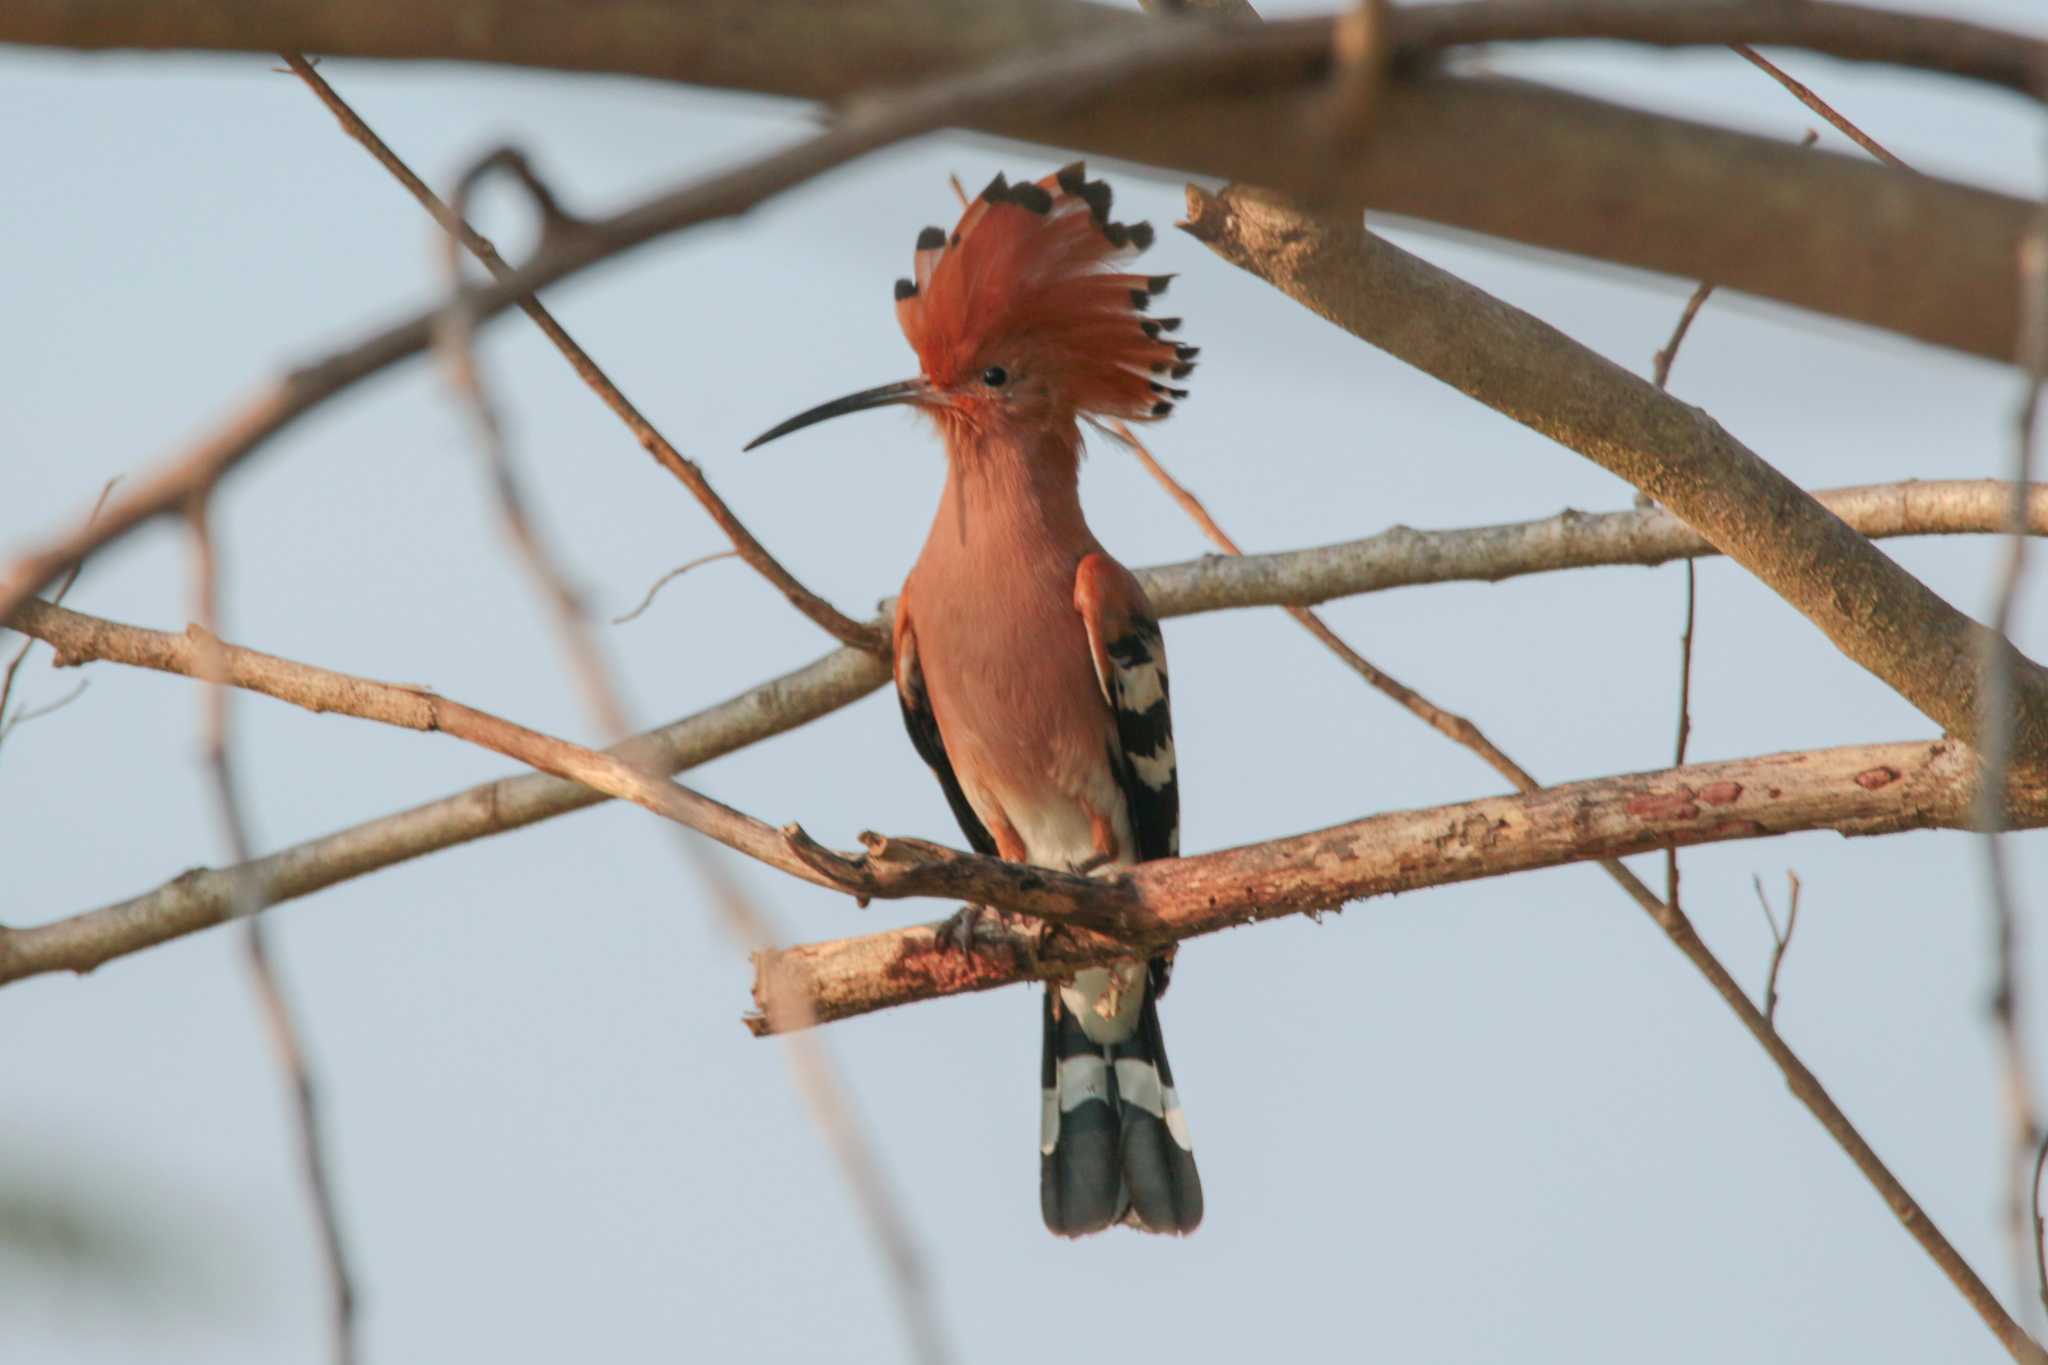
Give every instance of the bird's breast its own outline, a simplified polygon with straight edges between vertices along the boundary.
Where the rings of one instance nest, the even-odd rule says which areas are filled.
[[[1086,628],[1073,603],[1074,572],[1081,556],[933,555],[929,548],[905,588],[913,609],[919,657],[943,743],[970,801],[1001,842],[1003,825],[1024,845],[1029,862],[1055,867],[1076,865],[1094,856],[1100,837],[1097,819],[1108,820],[1123,853],[1129,852],[1128,820],[1107,758],[1115,727],[1094,670]]]

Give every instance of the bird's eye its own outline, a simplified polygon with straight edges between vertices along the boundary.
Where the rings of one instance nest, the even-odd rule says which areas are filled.
[[[1000,388],[1006,383],[1009,377],[1006,370],[1000,366],[991,366],[984,371],[981,377],[985,385],[992,388]]]

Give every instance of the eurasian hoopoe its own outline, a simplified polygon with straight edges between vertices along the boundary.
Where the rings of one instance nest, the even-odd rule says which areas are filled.
[[[929,226],[917,238],[913,276],[894,287],[899,323],[922,364],[919,378],[863,391],[807,411],[759,436],[748,449],[827,418],[889,404],[910,404],[935,419],[948,453],[948,477],[929,537],[899,597],[894,626],[894,678],[910,738],[937,776],[968,841],[982,853],[1058,869],[1092,870],[1178,855],[1178,790],[1160,626],[1135,578],[1104,551],[1086,525],[1077,493],[1081,416],[1162,419],[1186,391],[1170,386],[1190,372],[1197,349],[1168,339],[1180,320],[1146,316],[1171,277],[1116,273],[1113,268],[1151,244],[1151,227],[1110,221],[1110,190],[1076,163],[1035,184],[1010,185],[998,174],[949,233]],[[1169,955],[1084,971],[1045,992],[1040,1197],[1047,1227],[1078,1237],[1122,1221],[1147,1231],[1187,1234],[1199,1224],[1204,1205],[1185,1120],[1167,1061],[1155,1002],[1168,983]]]

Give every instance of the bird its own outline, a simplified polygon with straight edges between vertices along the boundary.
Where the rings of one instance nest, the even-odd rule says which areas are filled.
[[[1153,243],[1151,226],[1111,221],[1111,188],[1075,163],[1033,182],[994,177],[949,231],[926,226],[915,240],[912,275],[894,284],[897,320],[920,365],[918,377],[861,391],[807,410],[762,433],[748,451],[831,417],[903,404],[931,418],[946,449],[947,476],[930,532],[898,598],[892,630],[895,686],[909,738],[937,778],[967,840],[980,853],[1044,867],[1093,873],[1179,855],[1179,795],[1165,650],[1157,617],[1137,579],[1102,548],[1083,517],[1078,485],[1083,420],[1160,421],[1174,410],[1199,350],[1174,338],[1181,321],[1150,312],[1173,276],[1130,273],[1126,264]],[[1173,965],[1169,953],[1084,969],[1045,988],[1041,1069],[1040,1204],[1049,1231],[1074,1238],[1119,1225],[1184,1236],[1202,1221],[1203,1196],[1188,1129],[1161,1034],[1158,1007]]]

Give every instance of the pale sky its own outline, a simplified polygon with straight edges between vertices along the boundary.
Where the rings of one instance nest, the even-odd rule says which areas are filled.
[[[1162,1011],[1208,1192],[1208,1220],[1191,1240],[1049,1238],[1037,1214],[1037,988],[928,1003],[834,1026],[822,1034],[914,1229],[960,1359],[1247,1358],[1996,1361],[2003,1353],[1695,972],[1594,866],[1384,899],[1190,943]],[[380,872],[275,911],[275,939],[310,1038],[361,1295],[366,1360],[900,1359],[907,1355],[878,1258],[774,1044],[747,1036],[748,966],[653,816],[610,806]],[[431,299],[439,269],[428,220],[295,81],[261,57],[82,57],[0,50],[0,313],[0,548],[12,550],[86,506],[104,479],[161,460],[269,376]],[[323,1285],[282,1098],[232,933],[217,930],[71,978],[0,989],[0,1184],[75,1206],[130,1241],[118,1274],[0,1265],[8,1361],[236,1365],[325,1358]],[[798,576],[856,616],[895,590],[924,536],[942,469],[929,431],[904,415],[872,414],[742,457],[743,441],[803,406],[912,372],[888,299],[919,227],[954,213],[945,177],[1040,176],[1068,154],[938,136],[860,163],[734,222],[679,236],[549,293],[549,305]],[[412,364],[315,415],[232,478],[218,500],[231,639],[314,664],[413,682],[573,739],[597,738],[489,510],[467,426],[431,364]],[[1758,993],[1771,944],[1749,880],[1807,886],[1778,1016],[1785,1035],[1974,1267],[2010,1298],[1981,849],[1965,835],[1848,840],[1827,833],[1687,852],[1684,903],[1712,948]],[[1102,166],[1125,218],[1148,217],[1203,368],[1153,447],[1249,549],[1628,506],[1632,491],[1597,468],[1340,333],[1175,232],[1178,186]],[[1404,590],[1333,604],[1327,616],[1361,650],[1553,781],[1666,766],[1672,738],[1683,571],[1669,566]],[[1276,611],[1170,621],[1186,849],[1196,851],[1502,790],[1494,774],[1361,684]],[[1714,297],[1677,362],[1672,387],[1806,486],[2004,473],[2019,382],[2004,368],[1736,297]],[[14,734],[0,753],[0,923],[38,923],[133,895],[225,854],[199,767],[194,684],[99,664],[77,703]],[[522,145],[571,207],[600,210],[801,134],[803,108],[620,79],[332,60],[321,71],[435,184],[499,141]],[[516,314],[483,348],[544,527],[605,617],[721,537]],[[1934,727],[1729,563],[1701,568],[1694,758],[1931,736]],[[235,709],[255,838],[269,850],[509,772],[507,762],[458,742],[243,698]],[[846,847],[864,827],[959,842],[886,693],[685,778],[742,809]],[[833,644],[736,562],[673,583],[643,619],[605,632],[643,726],[686,714],[814,658]],[[1963,84],[1789,55],[1785,62],[1918,168],[2022,194],[2040,190],[2041,130],[2020,101]],[[1396,239],[1644,372],[1692,285],[1395,230]],[[1813,118],[1735,56],[1581,49],[1491,55],[1494,67],[1796,141]],[[1097,448],[1083,490],[1097,534],[1132,565],[1201,554],[1201,537],[1121,451]],[[158,526],[92,562],[71,604],[169,630],[190,617],[183,536]],[[792,943],[935,918],[950,905],[850,903],[721,853]],[[1968,611],[1989,606],[1993,541],[1887,541],[1884,549]],[[2048,926],[2033,918],[2035,1052],[2048,1053]],[[527,231],[511,195],[485,198],[485,227],[516,257]],[[2048,838],[2013,845],[2031,908],[2048,885]],[[1944,8],[2048,33],[2032,5],[1984,2]],[[72,687],[39,650],[20,687],[30,705]],[[2039,589],[2022,604],[2021,645],[2048,658]]]

